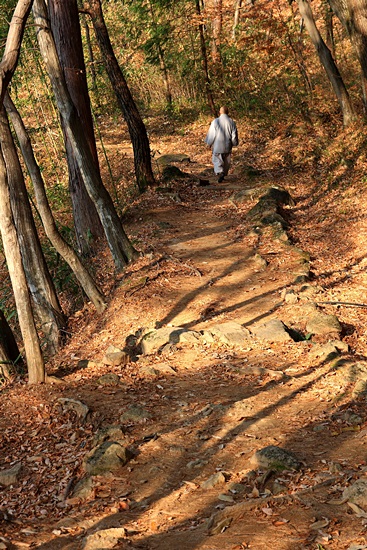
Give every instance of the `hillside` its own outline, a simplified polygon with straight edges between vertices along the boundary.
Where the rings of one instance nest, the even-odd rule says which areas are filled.
[[[108,310],[98,317],[89,303],[72,315],[66,347],[46,366],[52,384],[28,387],[21,375],[2,388],[0,424],[1,548],[84,549],[108,548],[187,549],[347,549],[367,549],[366,406],[367,384],[366,336],[366,225],[365,150],[363,133],[353,128],[339,135],[302,124],[268,131],[244,120],[239,121],[240,146],[235,150],[231,175],[220,185],[213,179],[209,153],[203,142],[209,119],[184,126],[162,118],[150,120],[150,140],[161,185],[136,199],[124,214],[124,224],[142,256],[116,280],[108,253],[102,250],[98,258],[101,284],[109,294]],[[126,170],[132,152],[123,129],[114,126],[104,140],[115,169]],[[92,449],[113,444],[126,454],[114,472],[90,471]],[[186,177],[164,178],[164,168],[158,157],[170,154],[188,155],[190,161],[172,162]],[[271,188],[287,192],[258,207]],[[268,447],[286,451],[268,457]],[[5,484],[1,474],[13,468]]]

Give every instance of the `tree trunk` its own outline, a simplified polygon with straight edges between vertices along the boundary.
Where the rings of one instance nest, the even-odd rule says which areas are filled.
[[[2,144],[0,145],[0,230],[6,259],[13,289],[20,327],[23,339],[27,363],[29,379],[29,384],[45,382],[45,369],[41,350],[33,317],[32,308],[25,275],[16,231],[12,215],[5,162],[2,153]]]
[[[330,51],[334,59],[335,55],[335,46],[334,35],[333,12],[328,4],[326,4],[325,7],[325,16],[326,38],[326,44]]]
[[[134,152],[134,161],[137,184],[140,191],[144,191],[148,186],[155,184],[152,168],[151,161],[150,147],[146,129],[127,84],[112,47],[104,19],[100,0],[90,0],[85,2],[85,10],[90,15],[93,25],[98,43],[100,49],[105,63],[108,75],[127,124]]]
[[[362,86],[364,106],[366,112],[367,108],[366,92],[367,88],[367,6],[365,0],[329,0],[329,4],[345,28],[350,38],[352,44],[355,50],[361,67],[362,75]]]
[[[233,25],[232,30],[232,37],[234,41],[236,38],[236,32],[240,19],[240,12],[242,8],[242,6],[243,0],[236,0],[235,5],[235,9]]]
[[[316,26],[310,6],[307,0],[297,0],[297,2],[301,16],[304,20],[305,26],[316,49],[317,53],[331,83],[339,103],[342,113],[344,126],[346,127],[355,119],[354,111],[347,91],[342,78],[331,54],[320,34]]]
[[[18,140],[22,153],[25,162],[33,184],[38,210],[40,214],[45,231],[49,239],[56,250],[60,255],[68,264],[88,297],[94,305],[98,313],[102,313],[106,309],[106,304],[103,296],[94,281],[76,253],[73,249],[63,238],[58,230],[49,205],[41,172],[35,159],[31,143],[25,127],[20,115],[10,97],[8,92],[5,97],[4,104],[10,118]]]
[[[128,262],[138,255],[125,233],[110,196],[102,182],[100,174],[95,167],[91,151],[85,136],[83,127],[69,95],[61,70],[47,16],[47,10],[44,0],[34,0],[33,11],[41,53],[47,68],[61,116],[64,121],[67,136],[72,146],[77,163],[89,195],[96,206],[116,268],[122,270]]]
[[[83,125],[84,130],[92,155],[96,170],[100,170],[94,132],[93,121],[87,84],[77,2],[76,0],[49,0],[48,5],[51,27],[58,55],[67,87],[72,101]],[[63,128],[69,173],[69,187],[73,208],[74,223],[79,251],[82,255],[87,255],[91,252],[90,237],[99,238],[103,237],[103,230],[96,209],[85,188],[71,145]]]
[[[4,313],[0,309],[0,377],[10,378],[9,366],[13,364],[18,360],[20,356],[20,352],[12,331],[5,317]]]
[[[208,67],[208,62],[206,46],[205,38],[204,33],[204,25],[201,21],[201,15],[200,0],[196,0],[196,12],[199,18],[199,31],[201,52],[202,64],[204,75],[205,88],[207,99],[208,105],[213,116],[217,118],[217,112],[214,101],[212,93]]]
[[[82,17],[82,24],[84,29],[87,48],[89,60],[90,71],[92,83],[91,87],[93,92],[95,96],[95,100],[97,105],[97,108],[100,109],[100,99],[98,91],[96,70],[95,69],[95,64],[94,55],[91,43],[90,34],[90,29],[85,14]]]
[[[2,152],[6,168],[13,216],[16,228],[21,251],[24,270],[34,305],[34,309],[47,345],[47,350],[50,355],[54,355],[59,349],[62,338],[61,331],[66,327],[66,319],[61,309],[55,289],[45,261],[35,225],[22,170],[4,107],[0,111],[0,139],[2,146]]]
[[[8,33],[3,56],[0,65],[0,108],[1,108],[7,87],[13,75],[17,65],[19,57],[21,44],[24,32],[25,25],[30,12],[33,0],[19,0],[17,4],[11,20]]]
[[[165,59],[164,52],[161,43],[157,40],[157,48],[161,71],[162,71],[165,88],[165,92],[167,105],[170,108],[172,104],[172,96],[167,65]],[[153,6],[151,0],[148,0],[149,8],[150,13],[153,24],[155,28],[157,25],[154,11]]]
[[[214,16],[212,22],[212,30],[213,34],[212,47],[212,58],[214,63],[217,63],[221,61],[221,56],[220,52],[223,14],[222,10],[223,6],[223,0],[213,0]]]

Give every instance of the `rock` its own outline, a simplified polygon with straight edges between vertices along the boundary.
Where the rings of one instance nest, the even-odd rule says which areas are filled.
[[[293,289],[284,289],[282,292],[281,297],[283,301],[289,304],[296,304],[298,301],[298,296]]]
[[[0,536],[0,550],[18,550],[20,546],[19,542],[17,545],[13,544],[10,540],[2,536]]]
[[[325,335],[334,333],[341,333],[342,328],[336,316],[323,313],[324,312],[318,312],[313,316],[307,320],[306,327],[306,332],[317,335]]]
[[[182,171],[177,167],[173,165],[165,165],[162,172],[162,177],[164,182],[170,181],[174,179],[180,179],[190,177],[190,175]]]
[[[252,334],[258,338],[258,339],[273,342],[282,342],[293,341],[286,327],[283,322],[277,319],[273,319],[263,324],[256,325],[251,328]]]
[[[228,491],[234,494],[239,494],[244,493],[246,489],[245,485],[244,485],[241,483],[240,483],[233,482],[228,485]]]
[[[76,484],[71,496],[71,498],[68,498],[67,501],[68,504],[72,504],[79,501],[85,501],[89,499],[94,496],[94,483],[93,478],[88,476],[82,479]]]
[[[202,331],[203,337],[207,342],[219,341],[221,343],[225,344],[239,347],[244,346],[245,342],[250,339],[250,332],[240,324],[233,321],[229,321],[208,328]]]
[[[109,425],[99,429],[93,439],[93,447],[97,447],[106,441],[113,441],[121,443],[125,441],[125,435],[123,431],[120,426],[116,425]]]
[[[280,208],[284,205],[294,205],[294,202],[289,193],[285,189],[272,187],[268,191],[266,194],[261,197],[256,205],[247,213],[247,217],[251,219],[255,223],[263,225],[276,225],[280,230],[287,228],[288,224],[281,214]]]
[[[102,360],[103,364],[113,366],[118,366],[122,364],[125,364],[129,362],[129,358],[128,354],[119,348],[113,346],[109,346]]]
[[[186,466],[189,470],[202,468],[203,467],[207,464],[207,461],[199,459],[195,459],[195,460],[189,462]]]
[[[15,485],[17,483],[18,479],[20,473],[22,468],[22,463],[18,463],[8,469],[0,471],[0,485],[5,486]]]
[[[362,380],[362,379],[357,381],[353,389],[352,393],[352,397],[356,399],[367,396],[367,380]]]
[[[333,359],[339,355],[337,348],[330,342],[322,345],[320,344],[314,344],[310,350],[309,355],[311,360],[319,359],[321,361],[329,360]]]
[[[93,369],[94,368],[98,367],[103,363],[101,363],[86,359],[82,359],[84,360],[79,360],[77,364],[78,369],[89,368]]]
[[[366,510],[367,508],[367,479],[357,479],[353,484],[348,487],[343,491],[342,498],[361,507]]]
[[[182,154],[168,154],[158,157],[156,160],[157,163],[164,166],[165,165],[170,164],[174,162],[181,162],[179,163],[186,162],[190,162],[190,158],[188,155]]]
[[[301,464],[295,456],[289,452],[277,446],[268,446],[266,447],[255,452],[255,453],[251,459],[251,463],[262,469],[269,469],[277,471],[288,470],[300,470]]]
[[[139,370],[140,375],[155,377],[159,376],[159,372],[156,370],[155,370],[153,366],[145,365],[143,365]]]
[[[180,341],[180,337],[183,333],[187,332],[185,328],[179,327],[165,327],[158,329],[154,329],[149,332],[142,337],[141,344],[142,353],[146,355],[154,353],[158,351],[167,344],[176,344]]]
[[[249,399],[244,399],[235,402],[231,406],[228,411],[228,415],[238,420],[240,420],[247,417],[252,416],[254,408],[254,402]]]
[[[121,415],[120,420],[120,422],[124,423],[125,422],[135,422],[144,421],[151,418],[151,414],[143,408],[137,405],[133,405],[129,407],[128,407],[127,411]]]
[[[84,470],[91,475],[102,475],[111,472],[115,473],[120,471],[135,455],[127,448],[116,442],[106,441],[91,451],[86,457],[84,461]]]
[[[234,192],[229,199],[229,201],[237,205],[244,204],[257,197],[262,193],[262,189],[260,188],[250,188]]]
[[[64,412],[73,412],[76,414],[77,418],[84,422],[89,412],[88,406],[81,402],[81,401],[69,398],[58,398],[57,401],[61,406]]]
[[[220,484],[222,484],[226,482],[226,480],[225,476],[222,472],[218,472],[218,473],[211,475],[208,479],[201,483],[201,487],[204,489],[210,489]]]
[[[106,374],[101,376],[97,381],[97,383],[101,386],[116,386],[122,383],[119,377],[119,376],[113,373],[108,373]]]
[[[126,537],[126,530],[122,527],[117,528],[111,528],[98,531],[86,537],[83,541],[83,550],[106,550],[114,548]]]
[[[224,502],[233,503],[235,502],[233,496],[226,494],[219,494],[218,497],[218,499]]]

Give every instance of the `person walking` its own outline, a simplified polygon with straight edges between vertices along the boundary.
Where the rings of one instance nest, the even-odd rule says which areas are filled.
[[[230,167],[232,146],[238,146],[238,134],[236,124],[228,115],[228,109],[225,105],[220,108],[220,116],[212,121],[208,132],[206,136],[205,141],[212,150],[212,160],[214,167],[214,172],[218,178],[218,182],[221,183],[227,175]]]

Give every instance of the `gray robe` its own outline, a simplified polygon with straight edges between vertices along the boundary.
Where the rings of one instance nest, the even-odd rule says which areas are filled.
[[[233,146],[238,146],[238,136],[236,124],[227,114],[221,114],[219,117],[212,121],[208,132],[205,141],[212,149],[213,154],[223,154],[230,153]]]

